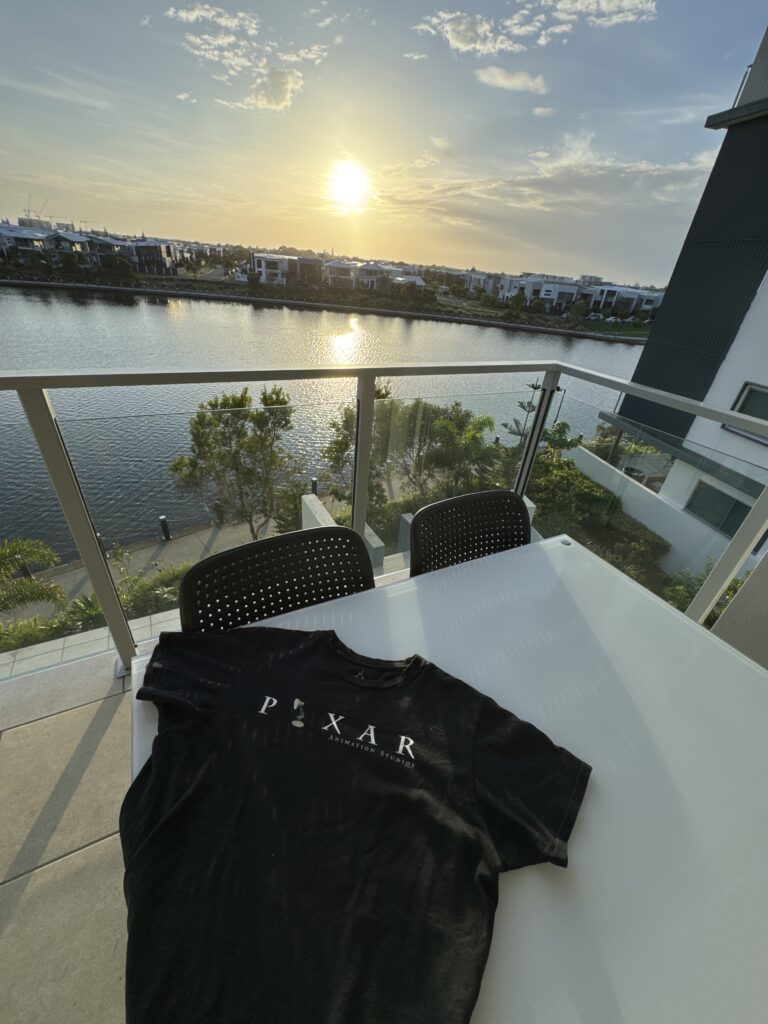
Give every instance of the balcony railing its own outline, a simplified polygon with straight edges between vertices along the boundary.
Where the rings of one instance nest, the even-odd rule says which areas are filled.
[[[376,513],[392,544],[399,525],[375,507],[377,493],[387,489],[393,515],[407,518],[406,506],[418,507],[419,499],[432,500],[434,473],[454,492],[482,485],[508,486],[539,503],[533,523],[544,534],[563,525],[554,515],[551,494],[580,472],[591,479],[599,512],[584,528],[587,544],[609,529],[616,543],[632,544],[633,534],[655,537],[654,524],[674,515],[664,497],[672,466],[692,467],[706,480],[713,474],[724,480],[726,493],[745,480],[751,481],[754,501],[731,537],[713,545],[714,564],[685,613],[703,623],[768,530],[768,467],[752,466],[722,452],[707,450],[688,439],[646,434],[641,426],[618,421],[612,412],[622,395],[631,395],[768,439],[768,422],[566,363],[540,360],[379,366],[31,374],[0,376],[0,390],[16,391],[104,620],[125,669],[136,654],[136,641],[147,638],[132,625],[94,521],[89,485],[78,468],[85,446],[93,444],[98,432],[58,421],[50,393],[58,390],[305,381],[356,381],[356,393],[352,412],[348,478],[334,480],[333,491],[345,490],[351,501],[350,525],[371,542],[370,514]],[[471,395],[448,392],[428,400],[377,397],[377,383],[409,378],[461,378],[466,382],[486,375],[499,382],[504,391]],[[404,463],[402,430],[430,445],[446,427],[441,419],[452,404],[459,423],[464,408],[474,415],[466,420],[467,436],[459,439],[467,450],[482,431],[482,457],[474,464],[472,454],[456,454],[452,483],[448,443],[441,449],[442,467],[411,450]],[[605,408],[574,398],[575,381],[585,385]],[[122,473],[117,458],[108,468],[109,444],[100,448],[101,472]],[[329,403],[323,422],[343,420],[343,404]],[[498,456],[489,457],[489,437],[500,432],[490,443],[498,445]],[[473,469],[469,476],[458,471],[462,458]],[[652,585],[642,564],[636,571],[646,585]],[[559,478],[542,473],[546,465],[558,468]],[[598,423],[605,428],[595,439],[593,427]],[[333,516],[334,504],[327,498],[325,506]],[[642,509],[655,501],[645,520]],[[711,537],[723,536],[716,523]]]

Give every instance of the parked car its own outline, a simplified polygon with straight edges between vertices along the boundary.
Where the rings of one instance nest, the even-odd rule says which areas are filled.
[[[603,314],[597,313],[590,313],[584,318],[587,320],[593,321],[595,320],[602,321],[604,318]]]
[[[607,318],[605,322],[608,323],[621,323],[622,321],[620,317],[612,316]]]
[[[654,320],[649,318],[649,319],[644,320],[643,323],[644,325],[649,326],[653,324]]]

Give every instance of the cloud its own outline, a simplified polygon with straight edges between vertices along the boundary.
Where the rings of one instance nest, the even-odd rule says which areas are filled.
[[[542,5],[551,9],[554,17],[566,21],[574,21],[583,16],[591,26],[605,28],[620,24],[630,24],[656,20],[656,0],[541,0]]]
[[[232,87],[236,81],[244,84],[239,95],[215,97],[215,103],[232,109],[282,111],[288,109],[296,96],[304,87],[305,78],[296,65],[320,65],[328,56],[331,44],[311,43],[278,49],[273,30],[266,26],[265,37],[256,38],[261,29],[260,19],[254,14],[243,11],[231,11],[203,2],[184,7],[169,7],[164,16],[188,26],[200,23],[200,30],[184,32],[181,44],[186,51],[208,66],[213,79]],[[306,14],[327,13],[322,2],[320,6]],[[333,15],[333,20],[344,21],[346,17]],[[342,43],[343,37],[337,36],[334,43]]]
[[[417,33],[440,36],[446,40],[450,48],[459,53],[471,53],[478,57],[497,54],[503,51],[514,52],[521,52],[526,49],[525,45],[517,42],[502,33],[497,33],[494,19],[460,12],[438,11],[413,27]]]
[[[655,207],[666,216],[676,207],[688,209],[700,194],[716,156],[716,149],[700,152],[685,160],[667,164],[626,159],[595,149],[593,132],[564,136],[562,143],[554,152],[542,149],[534,151],[515,173],[505,177],[449,176],[435,172],[416,175],[398,175],[384,179],[377,195],[377,203],[382,213],[408,221],[417,210],[423,220],[446,224],[470,226],[499,224],[501,210],[525,210],[584,218],[614,210],[627,214],[630,208],[645,212]]]
[[[540,47],[548,45],[554,35],[555,36],[570,33],[573,27],[572,23],[568,22],[558,24],[549,26],[541,32],[535,43]],[[563,39],[563,42],[568,41]]]
[[[188,102],[193,104],[197,103],[197,99],[192,96],[189,92],[183,92],[176,94],[176,99],[183,102]]]
[[[304,81],[302,73],[295,69],[290,69],[269,67],[247,96],[240,100],[230,101],[217,98],[215,102],[219,105],[233,109],[283,111],[290,108],[296,95],[302,90]]]
[[[543,117],[541,118],[552,116],[555,112],[555,108],[548,106],[535,106],[532,110],[532,114],[537,117]]]
[[[670,104],[660,108],[649,108],[626,111],[624,115],[636,126],[639,122],[642,127],[655,131],[659,125],[671,126],[694,123],[703,123],[708,115],[722,103],[722,97],[712,94],[704,93],[684,97],[679,104]]]
[[[414,61],[419,61],[427,58],[427,54],[416,52],[409,52],[402,55],[405,59],[408,59]]]
[[[333,41],[335,45],[339,45],[343,43],[346,37],[342,34],[338,34],[340,35],[335,36]]]
[[[419,156],[411,161],[392,164],[383,166],[380,171],[380,175],[383,180],[390,178],[413,174],[411,173],[415,170],[422,170],[440,163],[439,158],[434,154],[426,151]]]
[[[150,15],[146,15],[140,20],[139,25],[142,27],[151,27],[152,19]]]
[[[239,12],[231,13],[219,7],[215,7],[208,4],[197,4],[191,7],[183,8],[170,7],[165,12],[165,16],[187,23],[195,23],[199,21],[209,21],[222,28],[234,31],[242,31],[251,36],[255,36],[259,30],[259,18],[255,15],[245,12]]]
[[[509,72],[499,67],[491,66],[475,70],[475,75],[480,82],[493,87],[513,91],[523,91],[543,95],[548,92],[548,88],[542,75],[533,76],[524,71]]]
[[[524,5],[510,16],[499,20],[479,14],[440,10],[417,23],[413,28],[418,34],[442,37],[454,52],[482,57],[506,52],[517,53],[525,51],[529,42],[541,47],[548,45],[554,37],[566,35],[572,31],[573,24],[581,20],[594,27],[605,28],[620,24],[629,24],[656,20],[656,0],[525,0]]]
[[[56,82],[56,86],[47,86],[39,79],[34,82],[25,81],[0,71],[0,87],[24,94],[42,97],[90,109],[103,110],[113,109],[113,94],[88,82],[80,81],[43,69],[36,69],[37,74],[43,73]]]
[[[277,54],[284,63],[300,63],[306,61],[317,65],[327,58],[329,47],[326,45],[316,44],[295,52],[281,53]]]
[[[207,34],[196,35],[191,33],[186,33],[182,44],[185,50],[202,60],[223,65],[225,77],[234,77],[259,67],[263,61],[263,48],[253,46],[248,42],[231,33]]]
[[[337,14],[332,14],[322,19],[318,24],[317,22],[317,27],[322,29],[326,28],[330,26],[335,22],[337,18]]]

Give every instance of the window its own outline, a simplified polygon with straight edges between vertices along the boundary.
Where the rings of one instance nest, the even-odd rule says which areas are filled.
[[[768,421],[768,386],[746,381],[732,407],[733,410],[757,418]],[[768,438],[762,437],[749,431],[723,424],[723,428],[760,443],[768,445]]]
[[[745,518],[750,509],[748,505],[709,485],[700,481],[696,486],[686,505],[686,511],[717,529],[728,537],[732,537]]]

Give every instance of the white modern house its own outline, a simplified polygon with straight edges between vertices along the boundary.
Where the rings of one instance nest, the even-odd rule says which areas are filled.
[[[251,272],[257,276],[259,283],[268,284],[285,285],[290,277],[296,275],[296,257],[254,251],[251,255]]]
[[[368,261],[354,265],[353,278],[355,287],[371,290],[375,290],[386,287],[390,279],[390,275],[386,266],[376,261]]]
[[[352,261],[337,259],[324,262],[322,269],[322,277],[323,283],[331,287],[353,288],[355,281],[355,276],[358,264]]]
[[[548,310],[563,311],[579,300],[585,301],[588,309],[595,311],[606,311],[612,309],[619,302],[624,312],[648,315],[660,305],[664,295],[664,289],[643,288],[606,282],[599,278],[587,275],[577,278],[525,272],[519,275],[503,275],[499,280],[497,291],[484,290],[496,295],[504,302],[522,292],[527,305],[537,300],[542,301]]]
[[[250,261],[251,271],[261,284],[282,285],[293,283],[320,284],[322,263],[320,258],[260,252],[252,252]]]

